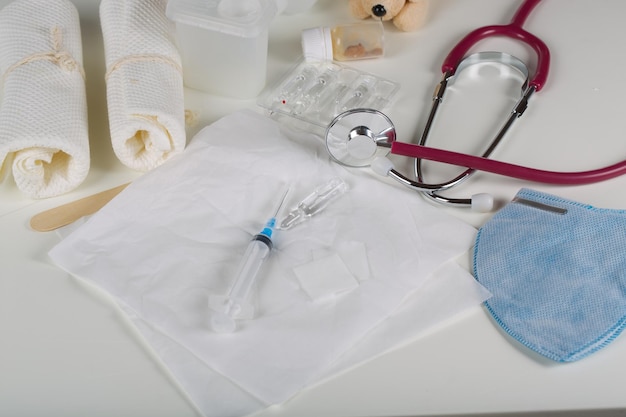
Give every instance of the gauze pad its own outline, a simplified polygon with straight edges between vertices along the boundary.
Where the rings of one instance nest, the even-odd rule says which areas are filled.
[[[523,188],[513,200],[479,230],[475,247],[474,260],[474,276],[494,295],[485,304],[497,323],[516,340],[531,349],[555,361],[564,362],[576,361],[604,347],[622,332],[626,319],[626,257],[623,252],[626,247],[626,211],[598,208]]]

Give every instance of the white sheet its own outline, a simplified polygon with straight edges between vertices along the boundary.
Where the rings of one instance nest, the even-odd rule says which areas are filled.
[[[172,369],[178,369],[180,382],[193,392],[197,388],[188,382],[197,378],[218,386],[224,402],[202,408],[206,415],[241,415],[269,404],[281,403],[329,373],[342,357],[350,365],[376,355],[415,334],[416,328],[396,324],[405,331],[391,341],[350,360],[344,356],[362,342],[371,331],[397,314],[402,303],[419,289],[442,264],[466,251],[474,241],[475,229],[425,203],[408,190],[385,184],[358,171],[353,172],[330,162],[319,142],[287,138],[272,120],[248,111],[231,114],[199,132],[183,155],[140,178],[50,252],[52,259],[64,269],[109,291],[160,349],[165,346],[159,354]],[[259,231],[286,182],[292,185],[291,199],[296,203],[316,185],[334,176],[340,176],[350,185],[350,191],[317,216],[290,231],[276,233],[275,250],[265,266],[257,292],[258,317],[243,323],[235,334],[214,334],[208,326],[208,296],[225,293],[242,252],[251,236]],[[301,289],[294,269],[315,263],[321,252],[351,254],[349,264],[369,266],[369,273],[360,273],[353,289],[314,301]],[[241,410],[229,409],[229,395],[247,397],[250,403]],[[475,288],[466,295],[476,306],[486,296]],[[208,370],[197,375],[196,367],[184,363],[201,363]],[[197,395],[190,394],[197,401],[207,403]],[[365,248],[346,252],[346,247]]]

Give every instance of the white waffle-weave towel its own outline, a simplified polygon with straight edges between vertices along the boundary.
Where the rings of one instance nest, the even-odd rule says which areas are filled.
[[[165,15],[166,0],[103,0],[100,5],[100,17],[103,33],[107,71],[107,99],[110,131],[113,149],[120,161],[129,167],[141,171],[150,170],[184,149],[186,143],[185,128],[184,94],[180,56],[174,42],[172,24]]]
[[[2,83],[2,101],[0,105],[0,180],[8,175],[11,160],[13,177],[19,189],[28,196],[35,198],[52,197],[72,190],[84,180],[89,170],[90,163],[85,84],[82,63],[82,47],[78,12],[69,0],[17,0],[4,7],[0,12],[0,71]]]

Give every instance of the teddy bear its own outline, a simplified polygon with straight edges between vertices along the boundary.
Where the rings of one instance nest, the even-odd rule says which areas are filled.
[[[396,27],[402,31],[414,31],[423,26],[427,16],[429,0],[349,0],[349,5],[351,14],[360,19],[364,19],[370,17],[387,21],[391,20]]]

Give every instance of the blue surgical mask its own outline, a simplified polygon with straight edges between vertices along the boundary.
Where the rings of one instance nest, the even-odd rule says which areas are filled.
[[[532,190],[522,189],[514,200],[497,213],[479,231],[474,252],[474,277],[494,295],[485,305],[495,320],[506,332],[523,345],[555,361],[564,362],[576,361],[606,346],[620,334],[626,324],[626,211],[597,208]]]

